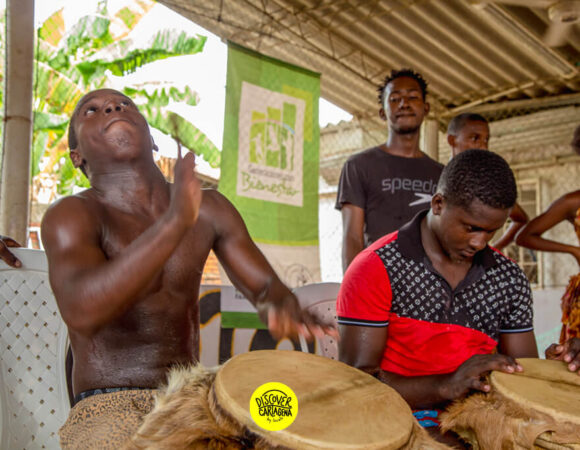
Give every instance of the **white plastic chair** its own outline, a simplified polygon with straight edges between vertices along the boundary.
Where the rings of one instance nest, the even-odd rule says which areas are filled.
[[[48,280],[46,256],[43,251],[27,249],[14,249],[14,253],[24,263],[20,269],[11,268],[0,260],[0,449],[7,450],[59,449],[58,429],[66,420],[70,407],[67,387],[65,365],[67,345],[67,331],[58,311]]]
[[[328,282],[326,283],[317,283],[305,285],[294,289],[293,291],[297,297],[302,308],[310,311],[328,323],[337,323],[336,312],[336,301],[341,283]],[[336,360],[338,359],[338,343],[333,337],[325,336],[316,340],[316,346],[315,353]],[[307,344],[304,338],[300,337],[301,350],[305,352],[309,352]]]

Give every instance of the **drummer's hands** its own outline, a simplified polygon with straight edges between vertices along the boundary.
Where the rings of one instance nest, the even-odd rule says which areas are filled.
[[[566,362],[570,371],[577,371],[580,376],[580,338],[571,338],[563,344],[553,344],[548,347],[545,352],[546,359],[559,360]]]
[[[0,259],[6,262],[10,266],[17,268],[20,268],[22,265],[20,261],[7,248],[21,247],[21,245],[10,237],[0,236]]]
[[[185,156],[182,156],[181,145],[178,145],[178,154],[177,161],[174,168],[174,181],[168,213],[186,227],[190,227],[196,224],[199,213],[202,197],[201,183],[197,177],[194,170],[196,166],[195,161],[195,155],[188,151]]]
[[[521,372],[522,368],[515,359],[505,355],[499,354],[489,354],[485,355],[474,355],[462,364],[451,376],[448,383],[444,387],[443,397],[449,400],[454,400],[462,397],[469,393],[470,390],[477,390],[485,392],[489,392],[491,387],[487,381],[486,377],[490,371],[494,370],[508,373]]]
[[[315,337],[319,338],[328,335],[338,339],[338,332],[335,326],[324,322],[319,318],[308,311],[301,309],[295,296],[291,294],[283,298],[283,300],[277,303],[269,303],[267,306],[267,322],[270,333],[276,339],[281,339],[285,337],[291,338],[295,338],[300,335],[304,336],[307,340],[311,340]]]

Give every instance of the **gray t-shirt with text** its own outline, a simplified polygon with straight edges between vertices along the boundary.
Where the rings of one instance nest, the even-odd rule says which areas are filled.
[[[343,166],[338,187],[337,201],[335,207],[340,210],[346,202],[364,209],[365,215],[365,247],[384,235],[397,230],[421,211],[429,208],[431,197],[435,193],[438,180],[444,166],[425,155],[419,158],[409,158],[391,155],[378,147],[374,147],[352,155]]]

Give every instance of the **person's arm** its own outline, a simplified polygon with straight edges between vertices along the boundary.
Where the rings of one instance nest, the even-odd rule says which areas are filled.
[[[11,252],[10,253],[9,248],[21,247],[21,245],[12,238],[0,235],[0,259],[7,263],[10,267],[20,268],[22,265],[21,261]]]
[[[551,344],[545,351],[546,360],[547,359],[559,360],[568,363],[568,369],[571,371],[578,371],[578,375],[580,375],[580,338],[571,338],[563,344]]]
[[[528,332],[514,333],[504,333],[500,334],[498,349],[500,353],[507,355],[513,358],[538,358],[538,352],[534,332],[529,330]]]
[[[517,202],[512,209],[509,216],[512,222],[506,231],[492,246],[496,248],[501,251],[511,243],[520,229],[525,226],[529,219],[525,212]]]
[[[342,258],[343,273],[345,272],[352,261],[360,251],[362,251],[364,247],[364,210],[361,208],[352,204],[344,203],[341,210],[343,229]]]
[[[76,197],[68,197],[53,205],[44,216],[42,226],[42,237],[48,260],[50,281],[64,321],[75,332],[90,336],[122,314],[135,302],[141,292],[159,272],[186,232],[196,222],[201,198],[200,184],[193,171],[195,165],[193,153],[177,161],[175,169],[175,182],[168,210],[150,227],[114,258],[108,260],[101,247],[98,220],[90,206],[91,199]]]
[[[205,213],[211,214],[216,236],[213,249],[231,281],[255,306],[261,319],[268,325],[270,333],[276,338],[303,336],[310,339],[313,335],[321,337],[326,333],[337,337],[336,329],[330,324],[324,323],[316,316],[300,308],[297,298],[282,282],[259,249],[252,240],[240,215],[231,203],[222,195],[215,191],[205,197],[208,207]]]
[[[482,375],[492,370],[499,370],[510,373],[522,370],[515,360],[508,356],[499,354],[487,355],[475,355],[463,363],[454,373],[409,377],[385,371],[380,369],[380,364],[388,334],[387,327],[369,327],[349,325],[339,325],[340,335],[339,360],[375,376],[381,381],[393,387],[407,402],[413,408],[429,408],[464,396],[472,389],[488,392],[491,387],[482,379]]]
[[[338,187],[335,208],[341,211],[343,230],[342,255],[342,261],[343,273],[345,273],[348,267],[357,254],[364,249],[365,206],[367,201],[368,184],[368,178],[366,175],[364,159],[360,159],[360,155],[354,155],[346,161],[341,171]]]
[[[516,238],[516,243],[521,246],[543,251],[568,253],[574,256],[580,266],[580,247],[561,243],[541,237],[543,233],[562,221],[567,220],[574,221],[576,211],[580,205],[580,190],[567,194],[557,200],[542,214],[530,221],[518,234]]]

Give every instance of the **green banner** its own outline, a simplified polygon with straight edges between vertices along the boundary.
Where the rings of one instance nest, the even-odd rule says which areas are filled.
[[[258,243],[280,246],[314,246],[318,253],[318,188],[319,142],[318,107],[320,91],[320,79],[319,74],[270,58],[229,42],[224,135],[219,190],[234,204],[242,216],[253,239]]]

